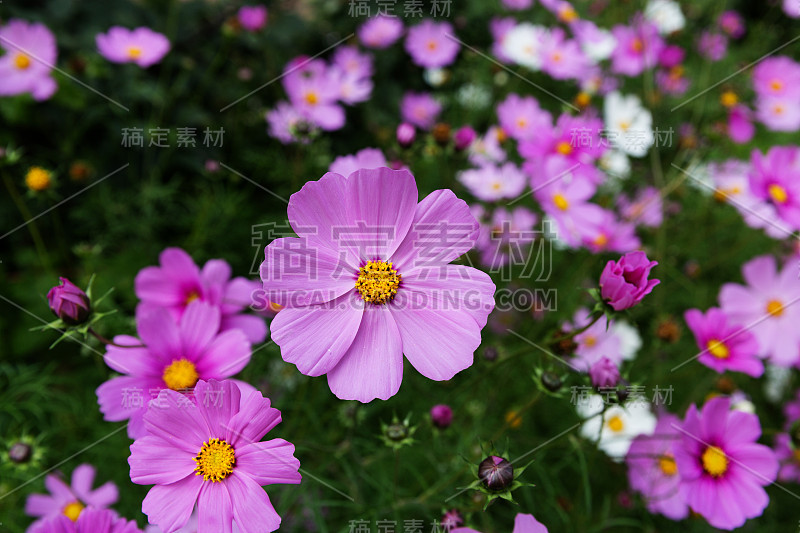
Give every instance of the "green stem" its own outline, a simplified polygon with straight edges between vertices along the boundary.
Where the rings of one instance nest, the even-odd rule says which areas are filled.
[[[44,242],[36,224],[30,212],[17,191],[13,183],[7,173],[3,172],[3,180],[8,191],[12,199],[26,223],[26,225],[32,238],[40,260],[47,271],[51,271],[51,265]]]

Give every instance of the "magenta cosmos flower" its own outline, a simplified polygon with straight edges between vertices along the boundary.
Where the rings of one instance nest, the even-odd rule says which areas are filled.
[[[429,93],[416,93],[408,92],[403,97],[400,105],[402,119],[407,122],[424,130],[430,129],[434,124],[439,114],[441,113],[442,107]]]
[[[515,518],[514,527],[511,533],[549,533],[546,527],[535,519],[533,515],[528,514],[518,513]],[[469,528],[458,528],[452,530],[451,533],[481,533],[476,530]]]
[[[179,319],[193,301],[199,300],[218,308],[221,314],[220,330],[242,329],[251,343],[261,343],[267,336],[267,326],[262,318],[241,313],[253,302],[254,291],[260,291],[260,283],[241,277],[231,278],[231,269],[228,263],[219,259],[211,259],[200,269],[186,252],[178,248],[167,248],[159,255],[159,267],[146,267],[139,272],[135,279],[135,293],[141,301],[136,310],[137,317],[162,307],[168,309],[175,319]]]
[[[0,47],[5,52],[0,58],[0,96],[12,96],[29,92],[37,102],[51,97],[57,89],[57,84],[50,74],[57,59],[57,50],[55,38],[48,28],[39,23],[28,23],[22,20],[13,19],[0,29]]]
[[[83,323],[88,317],[91,311],[91,303],[85,292],[73,284],[67,278],[59,277],[60,284],[52,288],[48,291],[47,298],[51,311],[64,322],[71,325],[75,325]]]
[[[165,308],[157,309],[137,319],[138,332],[141,340],[125,335],[115,336],[114,343],[121,346],[108,345],[104,359],[108,366],[124,375],[105,382],[96,391],[100,408],[106,420],[115,421],[130,419],[128,434],[135,439],[144,433],[143,418],[149,400],[165,388],[187,392],[201,379],[224,378],[234,375],[247,365],[251,356],[251,346],[243,332],[237,329],[218,333],[221,320],[220,310],[200,301],[190,304],[180,320],[176,321]]]
[[[763,200],[772,205],[776,209],[778,216],[795,229],[800,229],[800,148],[776,146],[769,149],[766,156],[755,150],[752,155],[752,165],[749,175],[750,190],[756,198]]]
[[[618,25],[613,28],[612,32],[617,44],[612,55],[612,71],[616,73],[631,76],[637,76],[645,70],[653,67],[657,64],[659,56],[665,45],[656,25],[637,18],[630,26]]]
[[[142,533],[135,521],[129,521],[119,516],[113,510],[88,508],[74,520],[62,515],[45,520],[34,524],[28,529],[28,533]]]
[[[447,380],[473,363],[473,353],[482,340],[480,334],[494,305],[494,286],[488,275],[470,267],[447,264],[473,248],[480,227],[465,203],[448,190],[435,191],[419,202],[415,178],[407,171],[382,168],[357,171],[348,177],[328,172],[319,181],[310,181],[289,199],[288,218],[298,238],[278,238],[267,246],[261,273],[267,298],[285,307],[272,322],[272,338],[280,347],[285,361],[295,364],[304,375],[317,376],[326,374],[331,391],[339,398],[368,402],[376,398],[387,399],[398,392],[403,374],[403,354],[422,375],[434,380]]]
[[[140,27],[133,30],[118,26],[114,26],[106,33],[96,35],[96,43],[100,54],[111,62],[120,63],[135,63],[142,68],[146,68],[161,61],[170,49],[170,43],[165,36],[146,27]]]
[[[628,309],[641,301],[661,281],[656,279],[648,279],[650,272],[657,262],[648,260],[645,253],[641,251],[634,251],[626,254],[617,261],[609,261],[601,274],[599,283],[602,298],[617,311]]]
[[[118,490],[116,485],[110,481],[92,491],[92,486],[96,472],[95,468],[88,464],[81,464],[72,471],[71,485],[67,485],[58,476],[50,474],[45,477],[45,486],[51,494],[31,494],[26,501],[25,510],[26,514],[43,519],[50,519],[62,516],[74,522],[83,514],[84,509],[88,507],[102,509],[114,504],[118,499]],[[34,524],[41,523],[41,519]]]
[[[674,415],[666,414],[659,417],[658,422],[652,435],[641,435],[635,438],[630,447],[626,457],[628,468],[628,479],[632,489],[643,494],[650,512],[659,513],[673,520],[680,520],[688,517],[688,507],[679,488],[680,477],[675,459],[674,448],[682,434],[675,428],[680,426],[680,420]]]
[[[763,487],[774,481],[778,470],[778,462],[773,451],[769,448],[756,442],[762,432],[757,415],[730,409],[730,399],[718,397],[708,401],[700,413],[693,404],[689,409],[680,430],[682,438],[675,444],[674,453],[680,478],[680,487],[687,503],[693,510],[701,515],[714,527],[729,530],[739,527],[748,519],[760,516],[769,502],[769,498]]]
[[[524,141],[533,137],[541,130],[552,128],[552,116],[540,107],[537,100],[532,97],[522,97],[513,93],[497,106],[497,113],[500,124],[506,134],[519,141]]]
[[[268,17],[268,11],[265,5],[257,5],[253,6],[242,6],[237,13],[237,18],[241,26],[246,30],[253,32],[259,31],[266,25]]]
[[[718,299],[722,309],[734,324],[742,326],[752,332],[759,342],[759,355],[767,357],[776,365],[786,367],[795,364],[800,356],[800,330],[797,326],[800,315],[800,283],[794,263],[786,266],[778,273],[775,257],[769,256],[760,256],[743,265],[742,270],[747,286],[731,283],[722,286]]]
[[[455,59],[459,51],[460,45],[454,33],[453,26],[446,22],[437,23],[427,18],[421,23],[409,29],[405,42],[405,48],[415,64],[424,68],[438,68],[450,65]]]
[[[156,524],[166,533],[173,533],[187,523],[197,505],[198,533],[232,533],[234,522],[241,533],[258,533],[277,530],[281,521],[262,486],[279,483],[300,484],[299,462],[294,456],[294,446],[281,438],[262,442],[262,438],[281,421],[281,415],[258,390],[245,391],[229,380],[221,381],[198,381],[195,390],[195,402],[183,403],[184,397],[173,390],[163,390],[144,416],[146,435],[132,443],[129,460],[131,481],[145,485],[154,484],[142,503],[142,509],[152,524]]]
[[[365,47],[377,49],[387,48],[393,44],[402,36],[404,29],[402,21],[397,17],[386,16],[381,14],[366,21],[357,31],[358,38]]]
[[[694,335],[698,345],[702,351],[698,359],[703,364],[721,373],[727,370],[743,372],[753,377],[760,377],[764,371],[763,363],[757,357],[759,346],[757,341],[753,334],[740,326],[732,325],[724,312],[717,308],[710,308],[705,315],[697,309],[688,310],[684,316],[687,323]]]

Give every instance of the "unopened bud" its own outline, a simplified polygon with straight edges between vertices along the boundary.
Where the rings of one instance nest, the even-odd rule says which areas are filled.
[[[481,482],[487,489],[494,491],[501,491],[510,488],[514,478],[514,469],[510,462],[503,458],[495,456],[489,456],[479,464],[478,475]]]

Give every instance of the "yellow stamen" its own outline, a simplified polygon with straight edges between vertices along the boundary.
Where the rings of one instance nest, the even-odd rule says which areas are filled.
[[[195,469],[196,475],[202,475],[205,481],[220,482],[232,473],[236,461],[233,447],[224,440],[214,438],[204,443],[199,453],[194,459],[197,465]]]
[[[494,182],[491,187],[492,187],[493,190],[498,191],[502,188],[502,183],[498,182]]]
[[[504,129],[502,128],[497,128],[496,131],[496,136],[498,143],[502,143],[507,139],[507,135]]]
[[[595,246],[602,248],[606,246],[608,242],[608,238],[603,232],[596,237],[592,241]]]
[[[392,263],[378,260],[379,261],[370,261],[359,270],[359,274],[354,287],[359,291],[361,298],[366,302],[376,304],[384,304],[394,298],[401,281],[401,275],[393,268]]]
[[[565,211],[569,208],[569,202],[562,194],[558,193],[553,196],[553,202],[558,209]]]
[[[428,41],[427,46],[428,50],[433,51],[437,48],[438,45],[436,41],[430,40],[432,41]]]
[[[631,50],[634,52],[638,53],[642,52],[643,48],[644,48],[644,44],[642,40],[638,38],[635,38],[631,43]]]
[[[199,378],[195,365],[191,362],[185,359],[174,360],[163,372],[163,380],[167,387],[176,391],[193,387],[197,382]]]
[[[132,60],[138,59],[141,55],[143,50],[139,47],[135,46],[128,46],[127,51],[128,57]]]
[[[85,506],[77,500],[66,505],[63,509],[63,514],[73,522],[77,521],[78,518]]]
[[[554,62],[560,62],[562,59],[562,55],[558,52],[554,52],[551,57]]]
[[[587,335],[583,340],[583,344],[588,347],[592,347],[592,346],[596,345],[597,341],[596,337],[592,335]]]
[[[625,132],[629,129],[631,125],[630,123],[626,121],[623,121],[619,123],[619,128],[624,132]]]
[[[770,81],[769,85],[772,90],[776,92],[777,92],[783,89],[784,85],[782,81],[778,79],[774,79]]]
[[[610,418],[606,423],[609,429],[614,432],[617,433],[624,429],[624,424],[621,418],[615,415]]]
[[[557,152],[563,155],[568,155],[572,153],[573,149],[570,143],[569,143],[565,141],[562,141],[557,144],[556,149]]]
[[[31,60],[26,54],[22,53],[17,53],[14,59],[14,65],[17,69],[22,70],[28,69],[31,65]]]
[[[569,23],[573,21],[578,18],[578,14],[572,6],[566,6],[560,10],[559,15],[560,20],[565,23]]]
[[[522,418],[515,410],[511,410],[506,413],[505,418],[506,423],[508,424],[510,428],[515,429],[519,428],[522,423]]]
[[[662,472],[663,473],[668,476],[674,476],[677,472],[677,465],[675,460],[672,454],[667,453],[658,458],[659,466]]]
[[[738,97],[734,92],[730,91],[726,91],[721,94],[720,101],[724,107],[729,108],[735,106],[738,102]]]
[[[283,309],[283,306],[279,304],[272,302],[270,302],[269,307],[270,310],[277,313],[278,312]]]
[[[519,118],[517,122],[518,127],[523,128],[527,125],[527,123],[526,119],[522,118]]]
[[[701,457],[703,468],[707,473],[714,477],[721,477],[728,469],[729,460],[723,450],[715,446],[709,446],[703,453]]]
[[[730,355],[729,350],[726,345],[722,342],[715,339],[712,339],[707,342],[707,351],[713,356],[719,359],[727,359]]]
[[[34,166],[29,169],[25,177],[26,186],[31,190],[39,192],[45,190],[51,186],[51,173],[48,171],[40,167]]]
[[[582,108],[588,106],[591,100],[591,96],[586,92],[581,92],[576,96],[575,101],[576,105]]]
[[[318,97],[314,91],[306,93],[305,98],[306,102],[311,105],[315,105],[318,101]]]
[[[778,317],[782,315],[784,310],[784,307],[780,301],[776,300],[772,300],[768,302],[766,310],[769,314],[773,316]]]
[[[196,300],[200,297],[199,293],[195,290],[192,290],[186,297],[184,302],[185,306]]]
[[[788,199],[788,194],[785,188],[780,185],[776,184],[771,184],[768,188],[768,193],[772,200],[777,203],[782,204],[786,203]]]

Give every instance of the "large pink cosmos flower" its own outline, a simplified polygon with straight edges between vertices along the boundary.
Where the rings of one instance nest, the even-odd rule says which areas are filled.
[[[56,81],[50,76],[57,57],[57,50],[55,38],[48,28],[39,23],[28,23],[22,20],[13,19],[0,29],[0,47],[5,52],[0,58],[0,96],[12,96],[29,92],[37,102],[51,97],[57,89]]]
[[[215,259],[209,260],[201,270],[186,252],[178,248],[167,248],[159,256],[159,266],[147,267],[141,270],[135,278],[135,293],[141,301],[136,310],[137,317],[143,316],[158,308],[167,308],[176,320],[180,318],[193,301],[199,300],[218,308],[221,314],[220,330],[242,329],[251,343],[261,343],[267,335],[267,328],[263,318],[242,313],[253,301],[253,292],[260,290],[260,283],[241,277],[231,278],[231,268],[225,260]]]
[[[727,315],[721,310],[717,308],[710,308],[705,315],[697,309],[689,309],[684,315],[687,323],[694,335],[698,345],[702,351],[698,359],[703,364],[713,369],[719,373],[729,370],[742,372],[754,377],[760,377],[764,371],[763,363],[756,357],[759,351],[758,342],[752,333],[739,326],[730,325]]]
[[[717,397],[708,401],[700,413],[694,405],[690,407],[680,428],[681,438],[674,446],[675,459],[680,477],[680,487],[687,504],[696,512],[700,514],[714,527],[729,530],[742,526],[747,519],[760,516],[769,502],[769,498],[763,487],[774,481],[778,470],[778,462],[773,451],[769,448],[756,442],[761,433],[760,421],[756,415],[739,411],[730,411],[730,398]]]
[[[146,27],[140,27],[133,30],[118,26],[114,26],[105,33],[96,35],[96,44],[101,55],[110,61],[117,63],[135,63],[142,68],[146,68],[161,61],[170,49],[170,42],[164,35],[153,31]]]
[[[453,26],[446,22],[437,23],[429,18],[409,29],[405,42],[405,48],[415,64],[424,68],[438,68],[447,66],[453,63],[460,49],[460,44],[455,36]]]
[[[769,358],[773,364],[785,367],[795,364],[800,356],[800,330],[797,326],[800,314],[800,282],[794,265],[787,265],[778,273],[775,257],[769,256],[761,256],[753,259],[741,267],[747,286],[731,283],[722,286],[719,296],[720,307],[730,318],[733,323],[749,329],[759,341],[759,354]]]
[[[327,374],[328,383],[336,397],[368,402],[376,398],[387,399],[399,391],[403,370],[403,353],[421,374],[433,380],[446,380],[473,364],[473,353],[482,340],[480,334],[494,305],[494,285],[486,274],[470,267],[447,264],[473,248],[480,227],[465,203],[448,190],[436,190],[419,203],[415,179],[408,171],[383,168],[358,171],[347,177],[327,172],[319,181],[310,181],[289,199],[288,218],[298,238],[279,238],[267,246],[261,273],[267,299],[285,307],[272,321],[273,339],[280,347],[285,361],[295,364],[304,375],[317,376]]]
[[[626,457],[628,468],[628,477],[631,488],[641,493],[646,500],[648,510],[654,513],[659,513],[674,520],[681,520],[688,516],[688,507],[679,489],[680,474],[674,456],[674,447],[681,434],[674,426],[681,426],[678,417],[670,414],[665,414],[660,417],[652,435],[641,435],[636,437],[630,447]]]
[[[104,359],[108,366],[124,375],[105,382],[96,391],[100,408],[106,420],[115,421],[130,419],[128,434],[135,439],[144,433],[143,419],[149,400],[164,388],[188,392],[199,379],[221,379],[234,375],[247,365],[251,356],[251,346],[243,332],[237,328],[218,334],[221,317],[217,308],[199,301],[190,304],[178,322],[164,309],[157,309],[137,319],[140,340],[126,335],[115,336],[114,343],[125,347],[108,345]],[[243,383],[244,388],[252,388]]]
[[[57,476],[52,474],[45,476],[45,486],[51,494],[31,494],[26,501],[25,510],[26,514],[42,519],[33,524],[37,524],[46,519],[50,519],[61,516],[73,521],[77,520],[86,507],[102,509],[114,504],[118,499],[118,490],[116,485],[110,481],[92,491],[92,487],[96,472],[95,468],[88,464],[81,464],[72,471],[71,486],[65,483]]]
[[[87,508],[74,521],[66,516],[61,515],[34,524],[28,529],[28,533],[142,533],[135,521],[130,521],[118,516],[116,512],[110,509],[103,509]]]
[[[279,483],[300,484],[299,462],[294,456],[294,446],[281,438],[262,442],[262,438],[281,421],[281,415],[260,392],[242,390],[230,380],[221,381],[198,381],[195,390],[195,402],[183,403],[184,397],[175,391],[164,390],[150,406],[144,418],[147,435],[133,442],[129,459],[131,481],[145,485],[154,484],[142,503],[142,510],[151,521],[167,533],[175,532],[187,523],[196,505],[199,533],[232,533],[234,523],[242,533],[257,533],[277,530],[281,521],[262,486]]]

